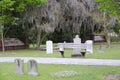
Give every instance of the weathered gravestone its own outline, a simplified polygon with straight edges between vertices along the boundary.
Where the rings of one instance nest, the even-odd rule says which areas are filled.
[[[37,76],[38,74],[37,62],[34,60],[29,60],[28,63],[28,75]]]
[[[46,41],[46,53],[48,54],[52,54],[53,52],[53,42],[49,40],[50,41]]]
[[[105,47],[101,45],[99,45],[98,50],[101,54],[102,53],[105,51]]]
[[[81,38],[80,40],[79,35],[76,35],[74,39],[73,38],[74,45],[81,45]],[[81,50],[80,47],[74,47],[73,50],[73,55],[81,54]]]
[[[24,74],[24,70],[23,72],[24,68],[24,61],[20,59],[15,59],[15,73],[19,75],[23,75]]]

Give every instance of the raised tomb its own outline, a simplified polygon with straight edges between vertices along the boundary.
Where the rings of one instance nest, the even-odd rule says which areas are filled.
[[[28,44],[28,39],[24,39],[12,38],[4,38],[4,46],[5,50],[11,50],[20,49],[24,49],[29,47]],[[2,50],[2,40],[0,40],[0,50]]]

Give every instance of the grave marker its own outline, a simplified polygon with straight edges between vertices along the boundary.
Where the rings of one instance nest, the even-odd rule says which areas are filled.
[[[53,52],[53,42],[49,40],[50,41],[46,41],[46,53],[48,54],[52,54]]]
[[[86,46],[86,51],[88,54],[92,54],[93,52],[93,41],[92,40],[88,40],[85,42]]]
[[[37,62],[34,60],[29,60],[28,63],[28,75],[37,76],[38,74]]]
[[[15,73],[19,75],[23,75],[24,73],[23,68],[24,70],[24,61],[20,59],[15,59]]]
[[[103,53],[105,51],[105,47],[101,45],[99,45],[98,49],[100,53]]]
[[[81,45],[81,38],[80,40],[79,35],[76,35],[74,39],[73,38],[74,45]],[[80,47],[76,47],[74,48],[73,49],[73,54],[81,54]]]

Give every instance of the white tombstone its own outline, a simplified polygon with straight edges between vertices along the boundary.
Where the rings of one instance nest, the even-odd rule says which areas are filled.
[[[88,40],[85,42],[86,46],[86,50],[87,54],[92,54],[93,52],[93,41],[92,40]]]
[[[81,45],[81,38],[80,40],[79,35],[76,35],[74,39],[73,38],[74,45]],[[73,54],[81,54],[81,50],[78,46],[78,48],[76,47],[74,48],[73,49]]]
[[[46,53],[48,54],[52,54],[53,52],[53,42],[49,40],[50,41],[46,41]]]

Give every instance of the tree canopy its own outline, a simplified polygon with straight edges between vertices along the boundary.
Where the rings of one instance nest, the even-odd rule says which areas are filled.
[[[17,14],[19,14],[25,11],[26,7],[30,5],[34,5],[34,6],[38,7],[46,3],[46,0],[0,0],[0,28],[3,29],[5,24],[9,24],[8,23],[12,25],[16,25],[17,23],[15,22],[19,20],[19,16],[14,16]]]
[[[23,12],[28,5],[34,5],[38,7],[39,6],[43,4],[45,4],[46,0],[1,0],[0,3],[0,23],[6,23],[10,21],[8,20],[12,21],[10,20],[14,18],[15,19],[17,19],[13,17],[11,13],[14,11],[19,13]]]
[[[0,0],[0,34],[2,41],[3,51],[4,53],[4,47],[3,36],[4,38],[3,34],[4,32],[3,33],[4,30],[4,26],[7,24],[14,25],[18,24],[15,22],[19,20],[19,16],[16,16],[16,14],[20,14],[20,13],[24,12],[27,6],[32,5],[36,7],[42,6],[41,5],[46,3],[46,0]]]
[[[102,12],[106,12],[107,13],[111,16],[113,16],[118,17],[118,21],[120,21],[120,0],[94,0],[99,3],[99,8]]]

